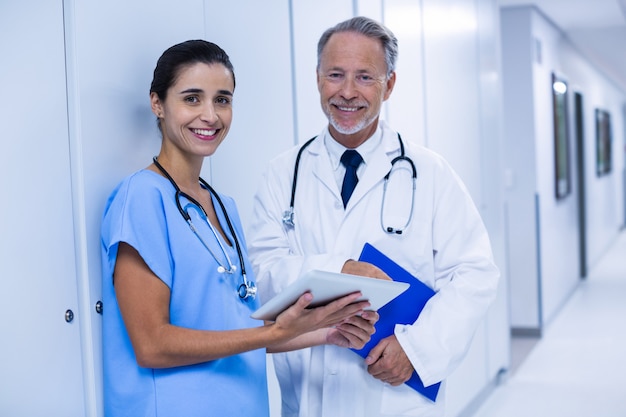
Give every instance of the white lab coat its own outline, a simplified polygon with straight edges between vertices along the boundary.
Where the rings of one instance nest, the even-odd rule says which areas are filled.
[[[322,137],[329,134],[327,128],[303,153],[300,161],[295,202],[295,229],[283,226],[282,215],[289,205],[297,147],[279,156],[272,161],[255,199],[253,220],[248,234],[249,250],[258,284],[261,301],[269,299],[307,270],[318,269],[339,272],[347,259],[357,259],[364,244],[369,242],[436,291],[436,295],[428,302],[417,321],[412,325],[396,325],[395,334],[418,374],[426,386],[446,379],[461,361],[470,345],[475,330],[495,296],[499,273],[493,261],[489,240],[480,216],[463,184],[444,159],[431,151],[404,140],[406,152],[417,167],[417,183],[411,223],[402,235],[384,233],[381,224],[381,205],[383,193],[383,177],[391,168],[391,160],[400,153],[398,135],[381,121],[383,136],[379,149],[368,163],[345,210]],[[362,358],[349,350],[333,346],[321,347],[274,355],[274,364],[281,388],[283,416],[443,416],[444,383],[435,404],[406,386],[391,387],[368,374]],[[400,227],[406,222],[412,197],[410,176],[402,163],[394,171],[387,193],[384,220],[385,226]]]

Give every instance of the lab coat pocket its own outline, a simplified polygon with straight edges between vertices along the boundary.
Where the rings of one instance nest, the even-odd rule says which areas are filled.
[[[425,271],[429,270],[428,266],[433,264],[432,241],[432,235],[429,223],[418,219],[413,219],[409,227],[401,234],[386,234],[381,242],[370,242],[379,250],[396,263],[404,268],[410,273],[417,277],[423,275]]]
[[[395,417],[427,416],[436,415],[436,405],[432,402],[419,394],[411,388],[404,384],[396,387],[385,385],[383,389],[380,415],[388,417],[394,416]]]

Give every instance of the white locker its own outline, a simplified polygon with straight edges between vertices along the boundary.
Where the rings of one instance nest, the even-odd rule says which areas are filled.
[[[144,0],[132,2],[117,0],[96,3],[83,0],[64,0],[67,45],[70,137],[73,170],[74,196],[77,200],[76,225],[78,231],[76,244],[80,259],[84,304],[93,306],[100,299],[101,285],[100,224],[106,199],[123,177],[150,164],[160,147],[161,137],[149,105],[149,90],[154,68],[159,57],[166,48],[184,40],[204,38],[203,0],[197,0],[178,3]],[[88,415],[102,416],[102,356],[101,315],[89,314],[90,324],[83,327],[90,333],[85,336],[85,354],[90,354],[90,361],[86,361],[86,373],[91,379],[86,382],[86,390],[90,404]]]
[[[77,288],[69,147],[62,1],[40,1],[33,2],[8,1],[0,3],[0,54],[3,58],[0,67],[0,78],[3,82],[0,118],[3,129],[3,150],[0,154],[0,192],[3,196],[0,206],[0,250],[2,257],[0,304],[0,382],[0,416],[41,416],[78,417],[86,415],[83,388],[80,322]]]

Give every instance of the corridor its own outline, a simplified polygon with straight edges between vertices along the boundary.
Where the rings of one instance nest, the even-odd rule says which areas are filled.
[[[622,232],[598,264],[593,266],[586,280],[582,282],[552,322],[547,324],[544,334],[524,359],[486,399],[471,417],[626,417],[626,232]],[[513,341],[514,349],[524,344],[525,340]]]

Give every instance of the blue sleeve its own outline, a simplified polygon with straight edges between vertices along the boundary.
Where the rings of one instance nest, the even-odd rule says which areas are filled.
[[[136,250],[153,273],[171,288],[172,284],[173,266],[169,244],[168,216],[173,215],[165,209],[163,192],[155,183],[152,177],[141,171],[128,177],[114,190],[106,204],[102,226],[102,241],[103,253],[108,262],[104,265],[109,267],[109,276],[112,277],[117,255],[118,246],[120,242],[125,242]]]

